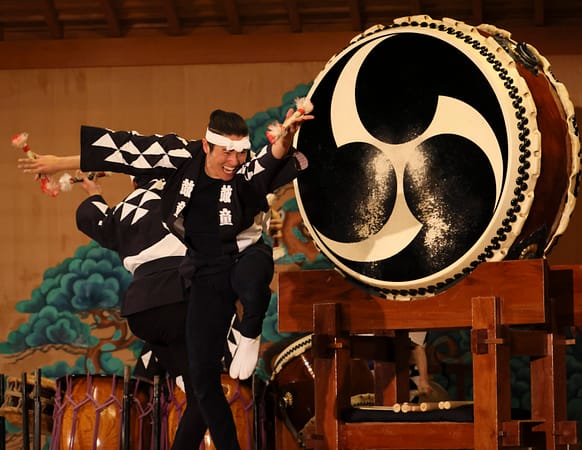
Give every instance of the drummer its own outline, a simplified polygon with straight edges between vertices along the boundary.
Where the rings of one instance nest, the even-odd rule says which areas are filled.
[[[262,220],[268,210],[266,195],[291,180],[308,165],[304,155],[291,150],[292,139],[304,121],[312,119],[312,115],[294,114],[290,108],[279,136],[254,158],[248,161],[250,146],[248,126],[239,114],[218,110],[211,113],[205,137],[198,141],[187,141],[172,134],[145,136],[130,132],[114,132],[107,129],[84,126],[81,130],[81,169],[122,172],[149,177],[168,177],[162,200],[163,217],[167,225],[188,247],[188,264],[183,265],[183,273],[192,284],[188,305],[187,323],[189,367],[197,399],[217,450],[239,449],[235,424],[221,384],[221,358],[224,351],[223,343],[235,309],[235,301],[240,298],[244,310],[240,330],[242,337],[230,367],[230,377],[244,379],[252,375],[257,364],[262,323],[271,295],[269,286],[274,272],[272,250],[262,239]],[[150,160],[147,151],[153,148],[165,155],[158,155],[153,166],[147,167]],[[143,155],[139,158],[123,158],[123,152],[129,147]]]
[[[235,113],[215,109],[210,115],[205,137],[200,141],[182,141],[173,135],[151,136],[86,127],[82,128],[82,161],[91,164],[98,158],[103,165],[90,167],[97,170],[121,169],[118,164],[102,156],[111,153],[111,149],[99,144],[107,135],[115,142],[131,144],[139,151],[146,151],[153,146],[166,152],[169,160],[165,167],[177,167],[176,176],[169,179],[162,200],[167,224],[188,246],[188,266],[184,265],[184,272],[192,283],[187,322],[188,344],[191,376],[200,405],[217,450],[239,449],[234,421],[220,382],[220,359],[223,352],[222,342],[229,326],[236,298],[240,298],[244,310],[240,330],[242,337],[230,367],[230,377],[243,379],[251,377],[257,363],[262,323],[271,295],[269,285],[273,275],[272,249],[262,241],[262,219],[268,208],[266,195],[278,187],[291,181],[307,164],[301,154],[290,154],[291,142],[300,125],[312,116],[299,116],[293,119],[278,139],[249,161],[249,130],[243,118]],[[134,173],[168,173],[169,169],[157,165],[146,171],[139,165],[144,159],[134,160],[124,165],[125,170]]]
[[[121,315],[125,317],[132,332],[147,344],[143,347],[152,349],[150,360],[146,360],[147,353],[143,352],[136,366],[147,372],[147,366],[158,362],[177,382],[186,394],[187,404],[175,434],[172,449],[177,450],[192,449],[194,443],[201,444],[207,427],[199,411],[188,371],[185,330],[185,322],[187,307],[181,277],[178,269],[186,251],[185,246],[163,226],[161,216],[161,195],[165,180],[160,178],[141,176],[132,178],[133,189],[117,206],[110,208],[102,195],[102,188],[95,179],[91,180],[85,174],[80,174],[83,179],[81,185],[89,196],[77,208],[77,225],[79,229],[102,246],[118,253],[126,269],[132,274],[133,278],[121,303]],[[19,159],[19,166],[27,173],[40,173],[52,175],[61,170],[74,170],[80,167],[80,156],[56,156],[39,154],[35,160]],[[140,207],[127,215],[125,208],[132,205]]]

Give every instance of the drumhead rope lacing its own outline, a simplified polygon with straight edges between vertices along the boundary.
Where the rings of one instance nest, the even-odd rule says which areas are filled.
[[[148,395],[147,397],[148,401],[143,403],[140,400],[139,393],[143,388],[140,384],[140,380],[136,380],[133,387],[133,394],[131,400],[132,408],[136,408],[134,413],[137,420],[138,448],[144,448],[145,446],[143,436],[145,432],[143,424],[152,419],[153,415],[154,405],[150,399],[153,399],[153,389],[148,388]]]
[[[244,413],[245,425],[247,432],[246,434],[247,438],[247,448],[252,448],[252,425],[251,418],[253,411],[254,402],[252,397],[245,401],[245,397],[242,395],[240,387],[240,380],[237,379],[234,388],[234,394],[230,395],[230,390],[227,394],[228,404],[233,405],[236,401],[240,400],[242,403]]]
[[[51,450],[78,449],[100,449],[104,442],[114,445],[118,442],[122,428],[123,411],[124,379],[116,375],[86,374],[70,374],[57,379],[52,437],[50,446]],[[149,448],[152,435],[150,419],[153,413],[153,405],[150,400],[152,396],[152,387],[148,382],[134,379],[130,379],[131,390],[130,415],[130,440],[136,449]]]

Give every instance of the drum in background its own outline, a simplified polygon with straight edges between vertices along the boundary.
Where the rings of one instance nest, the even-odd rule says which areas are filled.
[[[305,447],[306,427],[313,422],[315,414],[315,402],[314,398],[315,378],[311,349],[312,345],[312,335],[310,334],[292,342],[275,357],[272,363],[271,385],[274,392],[276,413],[291,433],[301,447]],[[374,398],[373,375],[366,361],[354,359],[350,361],[351,371],[351,381],[350,392],[352,399],[352,404],[374,404]]]
[[[533,46],[512,40],[510,33],[490,25],[470,26],[452,19],[434,20],[426,15],[398,19],[390,26],[376,26],[355,37],[341,52],[333,56],[315,80],[308,95],[314,106],[315,119],[303,124],[295,139],[295,146],[309,157],[309,169],[294,181],[301,214],[317,246],[347,278],[387,299],[406,299],[429,296],[443,291],[483,262],[542,257],[548,254],[568,225],[575,204],[580,167],[580,140],[571,100],[564,85],[556,80],[546,59]]]
[[[167,439],[167,447],[171,448],[174,441],[174,437],[183,413],[185,411],[187,404],[185,393],[179,385],[175,383],[175,381],[169,377],[167,377],[164,393],[166,394],[163,398],[165,421],[167,425],[166,429],[167,433],[162,433],[163,439]]]
[[[251,388],[244,384],[241,384],[239,379],[234,380],[227,374],[221,374],[221,380],[222,386],[227,400],[230,405],[236,427],[239,444],[242,450],[252,450],[254,441],[253,418],[253,397]],[[176,384],[168,379],[168,390],[169,394],[166,409],[168,436],[168,448],[171,448],[177,428],[179,424],[181,416],[187,404],[184,391]],[[216,450],[209,432],[207,431],[204,437],[203,443],[199,450]]]
[[[23,408],[22,385],[22,377],[6,377],[6,383],[5,394],[2,405],[0,408],[0,416],[4,416],[13,427],[22,428],[22,412]],[[41,424],[41,433],[45,435],[50,435],[53,427],[53,413],[54,409],[56,385],[55,381],[50,379],[41,377],[40,384]],[[29,429],[31,433],[33,432],[34,410],[34,396],[36,380],[36,375],[32,374],[27,376],[26,382],[27,402],[27,408],[29,412]]]
[[[122,426],[124,378],[113,375],[89,375],[68,375],[57,380],[57,392],[55,398],[54,423],[51,442],[51,450],[119,450]],[[151,441],[152,407],[150,400],[152,396],[152,387],[148,382],[132,379],[130,383],[131,402],[130,421],[130,449],[135,450],[149,450]]]

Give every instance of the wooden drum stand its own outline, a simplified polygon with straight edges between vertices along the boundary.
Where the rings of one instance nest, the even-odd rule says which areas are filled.
[[[566,327],[582,325],[582,266],[565,266],[549,267],[544,259],[482,263],[469,275],[439,295],[411,301],[392,301],[373,296],[344,279],[335,271],[312,271],[284,272],[279,275],[279,330],[286,332],[313,332],[313,350],[315,377],[315,423],[307,440],[308,448],[329,450],[366,449],[467,449],[490,450],[508,447],[524,447],[546,449],[565,449],[578,443],[576,422],[567,420],[566,399]],[[409,330],[459,329],[470,327],[474,390],[473,422],[344,422],[340,413],[350,406],[348,362],[350,358],[359,357],[375,361],[375,405],[389,405],[408,400],[408,354],[407,335]],[[510,357],[514,355],[529,355],[531,363],[531,420],[511,420]]]

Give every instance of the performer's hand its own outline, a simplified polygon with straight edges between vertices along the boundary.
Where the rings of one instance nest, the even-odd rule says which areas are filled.
[[[271,218],[269,222],[268,233],[271,236],[275,239],[281,239],[283,236],[282,230],[283,226],[283,221],[281,215],[275,210],[271,208]]]
[[[58,164],[58,157],[53,155],[43,155],[37,154],[35,159],[27,158],[19,158],[17,167],[22,170],[23,173],[42,174],[50,175],[55,173],[59,171]]]
[[[88,175],[78,171],[76,175],[78,178],[82,178],[83,181],[80,184],[82,188],[86,191],[89,196],[96,195],[102,195],[102,189],[101,185],[97,182],[98,178],[94,177],[91,181],[87,176]]]
[[[418,390],[420,395],[428,395],[432,393],[433,389],[431,385],[430,384],[428,377],[424,376],[420,376],[418,382]]]
[[[284,121],[285,126],[284,130],[280,137],[273,143],[272,150],[273,156],[278,159],[283,158],[288,152],[292,144],[294,136],[301,126],[306,121],[311,120],[315,117],[309,114],[297,115],[291,107],[287,112],[285,122]]]
[[[51,175],[62,170],[71,169],[78,169],[80,166],[80,156],[61,156],[37,154],[34,159],[28,158],[19,158],[17,166],[24,173]]]
[[[293,135],[297,132],[302,123],[307,120],[311,120],[315,117],[310,114],[296,114],[292,107],[287,111],[286,118],[284,124],[286,127],[287,131]]]

